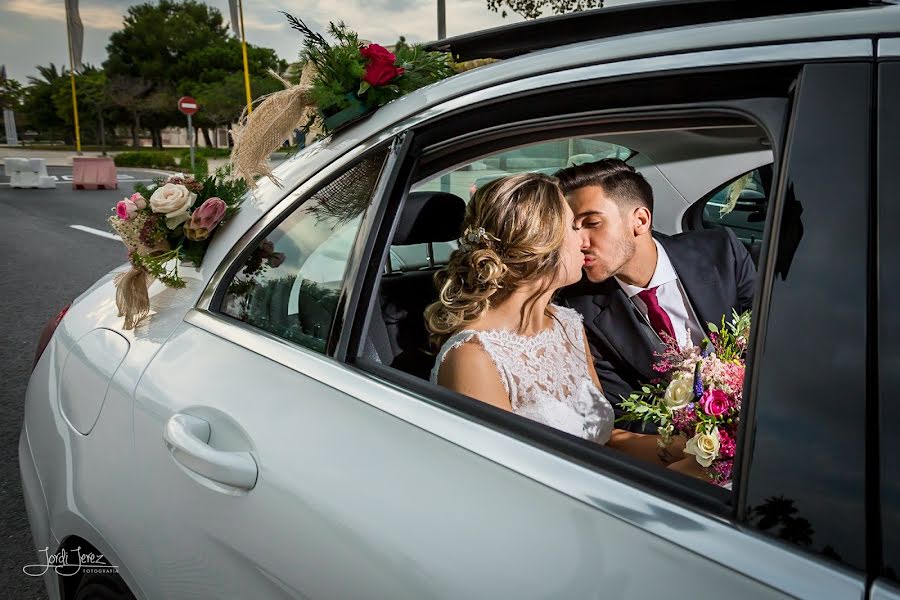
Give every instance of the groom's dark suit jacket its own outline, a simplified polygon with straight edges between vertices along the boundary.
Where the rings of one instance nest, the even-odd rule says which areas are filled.
[[[663,350],[663,344],[614,278],[598,283],[583,280],[561,291],[561,301],[582,313],[596,369],[608,399],[615,407],[622,396],[626,397],[635,389],[659,376],[651,369],[656,359],[654,353]],[[689,232],[671,236],[654,233],[655,237],[666,251],[702,327],[711,322],[719,324],[723,316],[730,319],[733,308],[739,312],[751,309],[755,286],[755,266],[747,250],[729,228]]]

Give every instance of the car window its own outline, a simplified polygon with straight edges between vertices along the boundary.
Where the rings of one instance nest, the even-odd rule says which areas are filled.
[[[723,228],[732,229],[739,239],[751,245],[762,240],[768,203],[768,192],[771,186],[771,166],[755,169],[723,185],[711,193],[703,205],[702,216],[702,224],[704,229]]]
[[[900,294],[900,277],[896,265],[900,258],[900,238],[897,234],[897,224],[900,217],[900,207],[896,200],[896,191],[900,185],[900,171],[896,168],[900,161],[900,115],[896,109],[900,99],[900,62],[879,64],[879,138],[878,159],[879,289],[878,344],[877,356],[880,361],[879,412],[876,416],[880,429],[880,472],[883,561],[882,574],[900,583],[900,474],[900,433],[894,425],[900,417],[900,404],[897,400],[897,390],[900,383],[900,341],[897,336],[886,333],[900,331],[900,312],[896,300]]]
[[[387,154],[387,150],[381,150],[363,160],[317,192],[268,233],[255,246],[228,285],[220,309],[223,313],[311,349],[324,353],[348,261],[362,218],[369,203]]]

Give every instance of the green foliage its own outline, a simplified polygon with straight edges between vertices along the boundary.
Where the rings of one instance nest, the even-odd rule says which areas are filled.
[[[640,421],[644,426],[651,424],[661,427],[667,427],[671,420],[671,412],[665,404],[656,400],[665,394],[667,384],[662,383],[658,384],[644,385],[641,389],[631,393],[627,398],[623,398],[619,405],[624,414],[616,422],[631,422]]]
[[[146,151],[136,151],[122,152],[114,156],[114,161],[117,167],[139,167],[172,170],[176,169],[176,162],[171,153],[148,150]]]
[[[750,334],[751,312],[747,311],[740,314],[733,310],[732,320],[726,322],[724,314],[721,322],[718,326],[712,323],[708,323],[709,331],[716,336],[715,347],[716,356],[723,360],[736,360],[742,358],[746,350]]]
[[[0,109],[18,109],[21,103],[24,93],[23,89],[20,83],[13,79],[4,79],[0,81]]]
[[[596,8],[602,8],[605,0],[487,0],[487,8],[495,12],[501,12],[502,16],[506,17],[509,9],[527,19],[535,19],[542,16],[544,9],[550,9],[552,14],[561,14]]]
[[[304,39],[304,48],[301,53],[301,60],[312,64],[315,72],[311,84],[310,94],[315,105],[323,117],[330,117],[360,101],[368,110],[374,109],[424,86],[454,74],[448,54],[425,51],[420,45],[409,45],[402,37],[396,46],[394,66],[403,68],[404,72],[384,85],[372,86],[363,81],[367,62],[360,52],[361,44],[357,34],[351,30],[343,23],[330,23],[328,33],[337,43],[331,44],[321,35],[313,31],[300,19],[284,13],[294,29],[300,32]]]
[[[192,173],[198,180],[207,176],[209,171],[208,162],[206,158],[195,150],[194,170],[191,170],[190,149],[185,149],[179,152],[178,159],[178,166],[181,171]]]

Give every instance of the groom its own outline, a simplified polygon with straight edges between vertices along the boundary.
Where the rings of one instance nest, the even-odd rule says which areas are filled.
[[[730,229],[703,230],[668,236],[652,232],[653,192],[645,177],[621,160],[605,159],[563,169],[556,174],[575,216],[575,228],[581,233],[584,270],[582,281],[562,291],[563,300],[582,314],[596,369],[608,399],[615,407],[622,396],[627,397],[634,389],[658,377],[653,368],[656,358],[653,354],[664,349],[662,337],[674,337],[681,347],[699,344],[707,331],[707,322],[720,323],[723,316],[730,320],[733,308],[740,312],[751,308],[755,285],[755,267],[747,250]]]

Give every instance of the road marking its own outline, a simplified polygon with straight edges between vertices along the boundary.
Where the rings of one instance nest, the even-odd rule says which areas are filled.
[[[70,229],[71,228],[88,233],[99,236],[118,241],[122,241],[120,237],[114,234],[108,232],[85,226],[79,225],[70,225]]]

